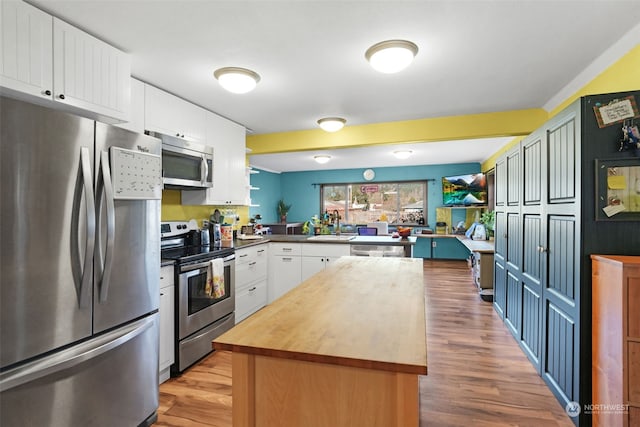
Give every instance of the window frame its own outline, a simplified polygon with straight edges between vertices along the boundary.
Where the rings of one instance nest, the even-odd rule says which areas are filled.
[[[402,225],[418,227],[426,227],[428,223],[428,193],[429,189],[428,184],[429,180],[423,180],[384,181],[378,181],[374,182],[368,181],[329,183],[324,183],[320,184],[319,196],[320,200],[319,206],[320,210],[319,215],[323,214],[325,210],[329,212],[324,203],[325,199],[325,187],[335,187],[344,186],[345,190],[345,196],[348,192],[348,186],[378,185],[380,186],[387,185],[419,184],[423,187],[422,215],[424,220],[424,224],[419,224],[416,222],[388,222],[393,226]],[[396,217],[400,218],[401,210],[401,203],[398,197],[396,207]],[[342,210],[348,214],[349,201],[347,196],[345,197],[345,205]],[[361,225],[360,223],[355,223],[349,218],[340,219],[348,224]]]

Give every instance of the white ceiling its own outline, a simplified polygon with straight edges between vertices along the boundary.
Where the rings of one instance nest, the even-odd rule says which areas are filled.
[[[476,139],[472,140],[373,146],[362,148],[349,148],[329,150],[320,150],[271,154],[254,155],[250,156],[251,166],[276,172],[359,168],[459,163],[482,162],[514,138],[510,137],[498,138]],[[408,159],[400,160],[393,155],[394,150],[411,150],[412,154]],[[330,162],[326,164],[318,164],[314,159],[314,155],[327,155],[331,156]]]
[[[314,129],[318,118],[339,115],[351,125],[546,107],[570,82],[640,22],[640,0],[500,0],[348,1],[326,0],[273,1],[81,0],[28,0],[35,5],[132,54],[132,75],[241,124],[256,134]],[[365,50],[374,43],[396,37],[416,42],[420,50],[412,66],[398,74],[386,75],[373,71],[363,57]],[[213,70],[226,66],[246,67],[258,72],[262,78],[255,91],[240,96],[222,90],[212,76]],[[298,162],[287,155],[286,161],[269,160],[273,170],[290,170],[287,162]],[[347,150],[335,150],[335,161],[322,167],[334,169]],[[360,167],[353,158],[348,167]],[[429,163],[438,163],[432,153]],[[359,151],[358,158],[369,159]]]

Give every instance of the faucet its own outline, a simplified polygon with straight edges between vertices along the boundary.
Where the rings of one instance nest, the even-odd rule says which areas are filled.
[[[337,210],[333,210],[334,217],[336,222],[335,233],[335,235],[340,235],[340,216],[338,211]]]

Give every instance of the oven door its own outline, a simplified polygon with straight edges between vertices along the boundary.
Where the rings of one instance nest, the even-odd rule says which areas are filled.
[[[181,266],[178,281],[178,340],[181,340],[233,312],[235,305],[235,254],[224,257],[224,295],[217,298],[210,295],[207,285],[208,272],[210,263],[207,261],[191,265]]]
[[[182,187],[208,188],[213,187],[213,155],[208,153],[203,153],[183,148],[172,146],[167,144],[163,144],[162,153],[162,162],[163,184],[168,187]]]

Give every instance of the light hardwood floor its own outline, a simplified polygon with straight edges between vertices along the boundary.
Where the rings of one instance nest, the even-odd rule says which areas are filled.
[[[469,270],[463,261],[424,260],[427,318],[428,375],[420,379],[420,426],[498,427],[503,426],[573,426],[569,418],[535,371],[489,303],[481,300],[472,284]],[[204,359],[178,378],[171,379],[160,386],[160,404],[157,426],[190,427],[200,426],[231,427],[231,353],[217,352]]]

